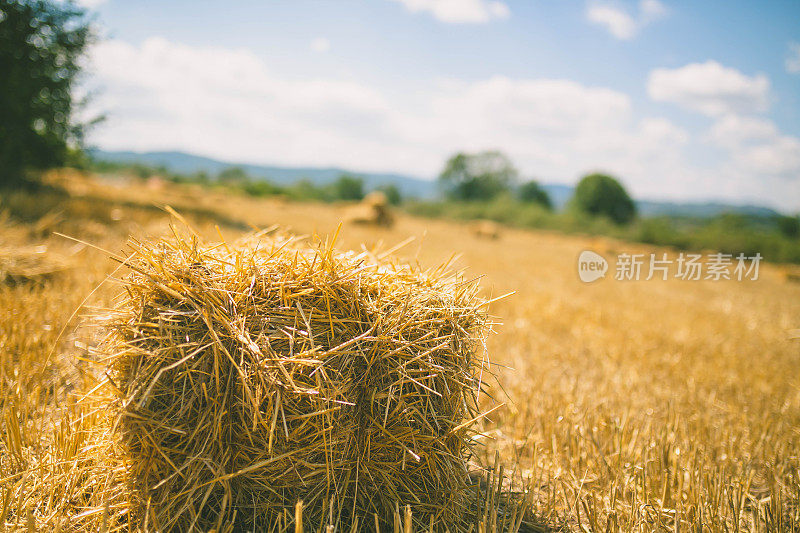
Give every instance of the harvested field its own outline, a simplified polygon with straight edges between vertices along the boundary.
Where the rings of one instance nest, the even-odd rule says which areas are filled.
[[[578,531],[791,531],[800,528],[800,379],[796,370],[800,364],[800,287],[774,265],[764,265],[758,282],[661,280],[621,282],[607,279],[586,285],[577,280],[575,261],[581,250],[592,249],[592,239],[504,228],[502,240],[478,239],[464,225],[399,216],[391,229],[362,226],[344,227],[337,248],[367,255],[414,237],[396,256],[425,270],[449,260],[470,280],[481,275],[479,296],[487,300],[514,290],[515,294],[492,304],[487,311],[503,322],[487,340],[497,379],[487,379],[490,394],[477,408],[482,412],[504,404],[476,424],[474,466],[491,466],[497,453],[504,468],[507,488],[528,489],[530,525]],[[0,437],[0,520],[9,530],[105,530],[158,529],[152,522],[132,524],[142,503],[130,481],[135,468],[126,458],[129,443],[118,437],[109,408],[122,396],[107,379],[101,331],[93,323],[104,310],[118,308],[120,285],[106,277],[123,275],[109,255],[125,254],[128,234],[144,239],[170,237],[169,214],[153,207],[153,192],[135,181],[123,187],[73,179],[70,194],[56,198],[3,198],[2,244],[16,248],[47,245],[47,252],[70,258],[71,268],[38,283],[0,284],[0,406],[3,422]],[[177,208],[207,242],[239,239],[249,226],[266,227],[277,223],[297,234],[334,235],[341,212],[328,206],[231,197],[166,184],[156,200]],[[285,510],[281,527],[293,529],[293,508]],[[614,242],[617,252],[651,249]],[[316,530],[314,505],[309,506],[306,527]],[[82,245],[52,233],[66,233],[93,245]],[[498,482],[477,477],[478,488]]]

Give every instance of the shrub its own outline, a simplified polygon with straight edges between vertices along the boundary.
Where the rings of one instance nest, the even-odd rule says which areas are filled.
[[[800,216],[779,216],[776,220],[779,231],[785,236],[791,238],[797,238],[800,234]]]
[[[449,159],[439,177],[439,182],[448,198],[463,201],[490,200],[508,189],[516,179],[518,173],[509,159],[502,152],[492,151],[487,151],[474,154],[458,153]]]
[[[343,174],[331,185],[332,194],[334,199],[356,201],[363,199],[364,195],[364,185],[362,179],[351,175]]]
[[[594,216],[603,216],[607,217],[617,224],[625,224],[633,220],[636,214],[635,204],[627,192],[617,180],[607,175],[595,173],[585,176],[576,187],[572,201],[574,208]]]
[[[402,203],[402,197],[401,193],[399,189],[396,185],[392,184],[387,184],[376,189],[384,193],[388,201],[392,205],[398,205]]]
[[[530,203],[539,205],[549,210],[552,209],[552,202],[547,192],[540,186],[538,182],[531,180],[521,185],[518,190],[518,196],[519,200],[525,203]]]

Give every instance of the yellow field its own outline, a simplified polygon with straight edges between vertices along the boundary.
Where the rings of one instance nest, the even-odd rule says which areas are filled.
[[[600,281],[588,285],[577,280],[576,259],[581,250],[592,249],[610,258],[620,251],[647,248],[597,239],[505,228],[497,240],[477,238],[465,224],[401,217],[391,230],[345,225],[338,245],[343,248],[389,246],[415,236],[399,255],[430,267],[460,253],[454,264],[482,277],[487,297],[515,291],[490,309],[503,323],[488,343],[497,379],[492,388],[496,400],[506,404],[488,417],[479,451],[485,464],[497,453],[517,486],[530,489],[537,520],[549,527],[593,531],[790,531],[800,527],[800,284],[785,279],[778,267],[763,264],[759,281]],[[88,325],[89,307],[109,307],[119,287],[102,281],[118,266],[101,251],[52,234],[62,232],[111,252],[120,253],[128,236],[159,236],[168,232],[169,215],[154,205],[169,204],[186,216],[199,232],[213,239],[218,231],[228,240],[255,228],[279,224],[296,233],[330,235],[339,224],[342,207],[229,197],[199,189],[90,181],[71,176],[68,196],[15,194],[1,200],[6,214],[0,214],[0,275],[13,258],[20,273],[29,265],[69,268],[37,282],[7,279],[0,286],[0,407],[3,423],[0,450],[0,522],[10,528],[71,529],[80,511],[101,529],[110,515],[116,469],[98,458],[104,451],[92,448],[92,410],[82,398],[95,385],[99,368],[90,361],[98,333]],[[88,455],[98,462],[96,479],[76,479],[75,472],[87,467]],[[88,486],[111,501],[101,502],[87,495]],[[44,274],[27,268],[33,278]]]

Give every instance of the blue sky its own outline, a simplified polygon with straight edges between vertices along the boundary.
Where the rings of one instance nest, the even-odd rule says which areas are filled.
[[[92,134],[91,142],[108,149],[183,150],[229,160],[290,165],[336,165],[364,171],[395,171],[432,179],[452,151],[496,148],[508,152],[524,176],[548,182],[574,183],[583,172],[600,169],[618,175],[638,197],[752,201],[800,211],[800,2],[580,1],[444,0],[230,1],[223,6],[218,2],[86,0],[106,38],[92,52],[90,88],[98,93],[92,110],[106,113],[109,120]]]

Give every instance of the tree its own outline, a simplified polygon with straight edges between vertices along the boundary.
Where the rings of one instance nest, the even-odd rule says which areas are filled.
[[[220,183],[228,185],[240,185],[249,181],[249,176],[245,170],[241,167],[236,166],[232,166],[224,169],[218,174],[217,178]]]
[[[572,202],[575,208],[595,216],[605,216],[618,224],[624,224],[629,222],[636,216],[636,205],[620,183],[615,179],[607,175],[594,173],[586,176],[578,183],[574,193]]]
[[[383,192],[388,200],[389,204],[394,205],[399,205],[402,201],[402,195],[398,187],[394,184],[389,183],[377,188],[376,190]]]
[[[45,0],[0,0],[0,185],[18,185],[28,169],[42,169],[64,164],[70,154],[81,142],[85,125],[77,122],[73,114],[80,103],[74,101],[73,88],[80,70],[79,60],[92,36],[84,11],[70,3]]]
[[[552,202],[547,192],[540,186],[538,182],[531,180],[521,185],[518,190],[518,196],[520,201],[539,205],[548,210],[552,210]]]
[[[474,154],[459,153],[451,157],[446,164],[438,179],[447,197],[454,200],[488,200],[507,190],[517,179],[517,172],[510,160],[503,153],[496,151],[486,151]]]
[[[800,216],[788,216],[782,215],[777,217],[777,225],[780,232],[785,236],[789,238],[797,238],[800,234]]]
[[[334,199],[343,200],[361,200],[364,196],[363,180],[360,178],[345,174],[341,174],[336,181],[332,183],[332,191]]]

